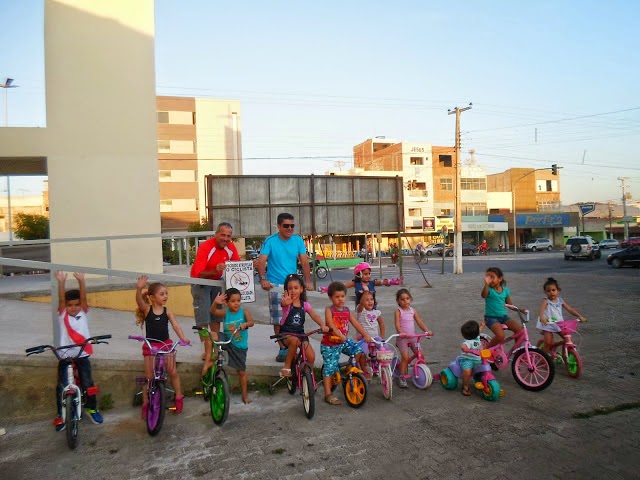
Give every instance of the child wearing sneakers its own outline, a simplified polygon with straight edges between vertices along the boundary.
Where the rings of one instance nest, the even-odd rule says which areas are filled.
[[[147,285],[148,277],[143,275],[138,278],[136,285],[136,301],[137,305],[136,316],[136,325],[145,327],[145,338],[152,339],[151,346],[164,347],[171,347],[172,341],[169,335],[168,327],[169,323],[182,342],[187,345],[191,343],[185,337],[182,329],[172,312],[167,309],[168,291],[166,286],[161,283],[156,282]],[[176,351],[165,355],[165,366],[175,393],[175,413],[180,414],[183,409],[183,397],[180,378],[176,368]],[[153,368],[154,360],[151,352],[146,342],[141,346],[144,360],[145,376],[149,382],[153,375]],[[143,388],[142,418],[146,418],[149,398],[147,394],[148,382]],[[143,292],[144,286],[147,286],[147,291]]]
[[[61,271],[56,271],[55,276],[58,282],[58,313],[59,329],[58,346],[83,343],[90,336],[88,322],[88,307],[84,274],[77,272],[73,274],[79,285],[79,289],[65,291],[65,283],[68,275]],[[92,352],[92,344],[87,344],[81,356],[75,359],[81,386],[86,398],[85,410],[93,423],[102,424],[104,419],[97,408],[97,404],[89,357]],[[62,402],[61,397],[66,381],[68,362],[67,358],[75,358],[80,348],[75,347],[59,353],[63,357],[58,364],[58,379],[56,391],[56,399],[58,416],[54,420],[55,431],[61,431],[65,429],[65,424],[62,418]]]

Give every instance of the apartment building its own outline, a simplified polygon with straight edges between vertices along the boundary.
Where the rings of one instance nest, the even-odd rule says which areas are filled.
[[[156,100],[157,110],[157,139],[161,224],[162,231],[185,230],[190,223],[197,222],[206,216],[206,195],[204,185],[204,179],[207,174],[226,175],[242,175],[241,127],[240,106],[239,101],[229,100],[168,96],[158,96]]]

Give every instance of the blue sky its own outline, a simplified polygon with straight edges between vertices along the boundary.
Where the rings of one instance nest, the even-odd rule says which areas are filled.
[[[567,1],[424,2],[342,1],[241,1],[233,2],[156,0],[156,58],[158,94],[203,96],[241,100],[245,173],[322,174],[340,161],[352,163],[352,146],[377,134],[398,140],[450,145],[454,143],[454,116],[447,115],[447,109],[473,102],[473,109],[462,114],[463,159],[470,148],[476,149],[476,160],[494,173],[516,166],[547,167],[554,163],[560,164],[563,203],[618,200],[622,194],[618,177],[626,176],[634,201],[640,198],[640,166],[636,144],[640,134],[640,103],[637,19],[640,9],[637,2]],[[0,55],[0,75],[14,77],[21,87],[8,92],[10,125],[44,125],[44,71],[42,57],[42,1],[0,1],[0,40],[4,46]]]

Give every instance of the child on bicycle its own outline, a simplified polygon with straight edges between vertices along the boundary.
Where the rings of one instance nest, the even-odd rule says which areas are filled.
[[[469,383],[473,368],[481,363],[481,359],[478,353],[481,349],[480,331],[484,326],[484,321],[482,326],[472,319],[461,326],[461,334],[465,340],[461,346],[462,353],[457,359],[462,371],[462,394],[465,396],[470,396]]]
[[[221,347],[228,352],[229,366],[237,370],[242,394],[242,400],[244,404],[252,403],[248,396],[248,390],[246,370],[246,362],[248,346],[248,334],[247,329],[255,325],[248,309],[241,306],[241,292],[235,288],[228,288],[224,294],[218,293],[211,306],[211,313],[216,317],[223,317],[223,332],[219,333],[219,322],[214,322],[211,332],[212,337],[214,341],[226,341],[233,337],[232,342]],[[225,303],[227,308],[224,308]]]
[[[357,315],[357,319],[361,326],[369,335],[373,339],[381,342],[385,334],[385,324],[380,310],[375,309],[373,293],[365,290],[356,309]],[[371,375],[366,366],[369,353],[369,343],[363,343],[362,346],[363,353],[358,355],[358,361],[361,369],[364,373],[366,378],[370,380]],[[356,340],[360,340],[364,337],[357,335]]]
[[[509,287],[507,287],[503,272],[497,267],[491,267],[486,270],[484,280],[484,284],[481,295],[485,300],[485,309],[484,320],[487,327],[495,334],[487,346],[492,347],[504,341],[505,334],[501,324],[505,324],[508,329],[514,333],[519,332],[522,328],[521,324],[508,316],[505,304],[512,304]]]
[[[321,342],[321,353],[324,361],[323,378],[323,383],[325,395],[324,400],[331,405],[340,405],[340,401],[332,394],[332,376],[339,371],[339,358],[341,354],[350,355],[362,353],[362,349],[352,340],[347,338],[350,322],[367,343],[371,342],[371,338],[357,320],[354,314],[345,304],[347,288],[342,282],[333,282],[329,285],[327,293],[333,305],[325,308],[325,322],[328,329]]]
[[[368,262],[361,262],[354,267],[354,279],[344,284],[346,288],[354,287],[356,298],[355,302],[356,308],[359,304],[363,293],[367,291],[372,293],[374,301],[374,308],[377,308],[376,293],[375,286],[384,286],[401,285],[404,277],[400,277],[393,279],[389,279],[375,280],[371,279],[372,268]],[[328,287],[321,287],[320,292],[328,292]]]
[[[321,327],[324,332],[328,330],[321,318],[312,308],[307,301],[305,286],[303,282],[298,275],[291,274],[285,279],[283,297],[281,302],[282,310],[282,318],[281,322],[280,333],[284,333],[305,334],[304,327],[306,313]],[[302,339],[295,336],[285,336],[282,341],[287,349],[284,365],[279,374],[284,377],[289,377],[292,375],[291,366],[293,364],[298,347],[301,345]],[[307,341],[303,341],[307,360],[313,365],[315,358],[315,353],[311,344]]]
[[[396,299],[398,307],[394,314],[396,331],[401,334],[415,335],[415,325],[417,324],[420,329],[427,334],[431,333],[422,320],[419,314],[411,305],[413,299],[408,289],[402,287],[396,294]],[[398,382],[400,388],[407,388],[407,375],[408,365],[413,349],[413,343],[417,340],[410,338],[405,338],[399,337],[396,342],[401,355],[399,370],[400,375]]]
[[[169,335],[168,327],[169,323],[182,342],[186,344],[190,343],[185,337],[182,330],[173,313],[166,308],[168,297],[167,287],[161,283],[156,282],[147,285],[149,279],[145,274],[138,278],[136,285],[136,301],[137,305],[136,316],[136,325],[145,327],[145,337],[152,340],[151,345],[160,348],[171,348],[173,343]],[[183,409],[183,396],[180,378],[176,370],[175,351],[170,354],[165,355],[166,369],[175,393],[175,413],[180,414]],[[146,342],[142,347],[147,384],[143,386],[142,418],[146,418],[146,414],[148,407],[148,397],[147,392],[148,384],[153,376],[154,358]],[[143,292],[145,285],[148,289]]]
[[[55,271],[55,277],[58,282],[58,315],[59,329],[58,346],[83,343],[90,336],[88,322],[88,306],[84,274],[77,272],[72,275],[78,281],[79,289],[65,290],[65,283],[68,275],[61,271]],[[62,403],[61,396],[67,380],[67,370],[68,362],[67,358],[75,360],[81,387],[85,393],[86,402],[85,409],[89,413],[89,417],[94,424],[103,424],[103,418],[97,407],[96,394],[89,394],[94,385],[89,357],[93,350],[91,344],[87,344],[81,356],[76,358],[80,347],[75,347],[59,353],[65,358],[58,362],[58,379],[56,391],[57,416],[53,422],[57,432],[65,430],[65,424],[62,418]]]
[[[582,322],[586,322],[586,319],[580,315],[577,311],[566,303],[559,295],[561,290],[557,281],[553,278],[549,277],[542,287],[546,295],[543,300],[539,310],[539,316],[536,327],[543,331],[544,341],[543,350],[548,353],[553,344],[554,333],[562,331],[556,322],[563,321],[563,309],[575,316]]]

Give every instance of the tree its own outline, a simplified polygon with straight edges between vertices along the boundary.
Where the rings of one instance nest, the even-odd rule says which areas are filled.
[[[24,240],[30,240],[49,239],[49,219],[47,216],[38,214],[18,213],[15,216],[15,224],[17,225],[14,231],[16,236]]]

